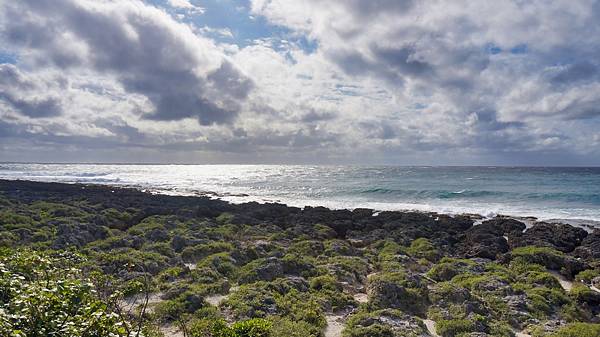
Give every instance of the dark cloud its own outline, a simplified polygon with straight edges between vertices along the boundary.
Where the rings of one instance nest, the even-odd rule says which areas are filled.
[[[391,47],[386,47],[375,44],[371,46],[371,50],[376,59],[376,64],[388,67],[388,72],[390,71],[397,72],[403,75],[410,76],[421,77],[433,71],[432,66],[426,62],[419,60],[415,48],[411,46]]]
[[[334,119],[337,115],[335,113],[327,111],[318,111],[315,109],[308,109],[308,112],[304,113],[300,119],[302,122],[307,123],[313,123],[321,121],[326,121]]]
[[[84,65],[102,74],[110,73],[120,81],[128,92],[145,95],[153,104],[155,109],[146,117],[161,120],[177,120],[189,117],[197,118],[202,125],[229,123],[238,115],[241,100],[245,99],[253,86],[252,82],[215,50],[208,50],[211,42],[199,40],[188,27],[175,23],[165,12],[133,2],[97,3],[90,2],[80,3],[69,0],[24,0],[7,5],[5,17],[19,15],[20,20],[10,20],[5,26],[5,34],[13,45],[38,51],[43,62],[51,62],[63,70]],[[216,69],[210,70],[216,64]]]
[[[56,99],[45,99],[41,100],[33,99],[22,99],[15,97],[3,92],[0,92],[0,100],[4,100],[20,112],[29,117],[35,118],[50,117],[59,115],[62,111],[59,101]]]
[[[555,84],[561,85],[562,84],[569,84],[573,82],[592,79],[598,74],[598,67],[594,64],[588,61],[583,61],[577,63],[571,64],[565,67],[558,72],[554,74],[550,77],[550,81]]]
[[[359,126],[367,136],[369,138],[374,139],[387,140],[394,139],[398,137],[398,133],[396,129],[388,122],[382,121],[365,121],[358,124]]]
[[[356,17],[369,17],[377,14],[396,13],[405,13],[413,7],[415,1],[411,0],[367,0],[369,1],[361,0],[345,0],[340,3],[345,6],[348,11]]]
[[[39,83],[41,79],[34,79],[27,76],[20,72],[14,65],[8,64],[0,64],[0,102],[4,102],[20,113],[29,117],[36,118],[59,116],[62,112],[62,108],[60,100],[55,97],[48,97],[48,93],[43,91],[47,89]]]

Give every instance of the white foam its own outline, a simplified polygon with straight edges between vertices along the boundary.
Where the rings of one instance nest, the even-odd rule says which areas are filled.
[[[600,207],[577,208],[550,204],[528,204],[523,202],[480,198],[422,199],[409,200],[389,194],[382,197],[362,194],[349,194],[353,183],[366,183],[359,179],[379,179],[358,177],[356,181],[352,179],[339,181],[349,167],[319,167],[272,165],[92,165],[70,164],[61,165],[43,164],[3,164],[0,168],[0,178],[71,183],[80,182],[133,187],[154,192],[175,195],[206,195],[237,203],[253,201],[260,202],[278,202],[298,207],[311,206],[323,206],[336,209],[370,208],[380,211],[389,211],[408,210],[454,214],[479,214],[486,217],[493,217],[499,214],[521,217],[534,217],[539,219],[575,223],[582,226],[587,224],[600,225]],[[454,194],[464,194],[467,190],[459,187]]]

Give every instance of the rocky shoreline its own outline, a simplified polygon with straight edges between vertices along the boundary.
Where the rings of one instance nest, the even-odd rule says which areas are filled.
[[[523,222],[504,216],[477,222],[476,216],[394,211],[376,212],[370,209],[333,210],[322,207],[289,207],[285,205],[252,203],[234,204],[206,197],[167,196],[108,186],[0,180],[0,244],[11,249],[29,248],[38,251],[78,251],[90,261],[83,270],[99,271],[114,278],[114,284],[126,289],[143,274],[152,280],[152,309],[144,314],[148,329],[157,336],[177,335],[189,329],[189,336],[211,336],[210,323],[221,320],[232,324],[260,318],[271,325],[268,336],[472,336],[600,336],[600,229],[587,230],[566,224],[535,222],[528,226]],[[174,325],[186,316],[184,326]]]

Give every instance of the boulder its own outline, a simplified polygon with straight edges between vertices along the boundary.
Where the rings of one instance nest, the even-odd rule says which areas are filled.
[[[581,241],[581,245],[573,251],[573,255],[587,259],[600,259],[600,230],[598,228],[588,235]]]
[[[481,224],[470,228],[465,233],[457,248],[457,255],[469,258],[477,257],[481,258],[494,259],[499,255],[508,252],[509,248],[507,241],[503,236],[505,230],[495,222],[485,222]]]
[[[393,309],[384,309],[368,313],[352,319],[350,324],[345,328],[349,335],[359,337],[383,336],[392,337],[421,336],[429,336],[425,327],[420,319]]]
[[[369,301],[375,308],[389,308],[398,309],[404,312],[415,314],[423,314],[426,309],[426,302],[428,297],[426,288],[418,288],[408,287],[407,283],[390,278],[376,276],[369,279],[367,290]]]
[[[564,252],[571,252],[582,243],[588,234],[584,229],[566,224],[553,224],[541,222],[528,229],[521,235],[510,237],[510,246],[513,247],[531,246],[529,245],[551,247]]]
[[[71,224],[69,223],[59,223],[57,229],[56,238],[52,245],[52,248],[57,249],[64,249],[70,247],[70,246],[81,247],[91,242],[108,238],[109,233],[108,228],[94,224],[80,223]]]
[[[252,267],[252,270],[248,270],[246,274],[242,275],[240,278],[240,283],[250,283],[258,281],[271,281],[284,275],[284,266],[280,258],[270,257],[272,258],[261,259],[251,263],[251,266],[247,264],[244,268]]]
[[[151,241],[156,242],[161,242],[168,241],[170,237],[169,236],[168,232],[164,229],[160,228],[156,228],[146,233],[146,238]]]
[[[481,225],[490,225],[501,230],[502,233],[506,234],[514,232],[522,232],[526,229],[526,225],[522,222],[511,218],[500,217],[496,217],[496,218],[484,221]]]

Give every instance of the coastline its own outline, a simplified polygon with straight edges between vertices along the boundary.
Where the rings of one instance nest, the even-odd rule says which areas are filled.
[[[377,204],[366,202],[362,204],[357,202],[355,207],[345,207],[335,203],[320,202],[316,200],[297,200],[285,202],[277,199],[256,197],[245,193],[233,193],[209,191],[179,191],[172,189],[161,189],[138,185],[126,185],[80,181],[72,182],[52,182],[44,180],[10,179],[0,179],[0,181],[11,182],[24,182],[92,186],[110,189],[130,189],[150,194],[180,197],[194,197],[225,201],[232,204],[273,204],[302,209],[306,207],[322,207],[332,210],[346,210],[351,211],[355,209],[371,209],[375,215],[381,212],[415,212],[427,214],[441,214],[451,216],[466,216],[472,219],[476,224],[496,217],[509,218],[524,222],[529,227],[536,222],[542,222],[560,224],[567,224],[583,228],[589,232],[600,227],[600,220],[572,218],[559,218],[551,216],[535,216],[528,214],[509,214],[488,212],[488,214],[467,212],[438,211],[436,205],[421,205],[405,204],[401,207],[381,203]],[[363,206],[370,204],[374,207]]]
[[[588,231],[566,224],[538,222],[527,223],[508,217],[483,218],[476,215],[451,215],[429,212],[375,211],[371,209],[336,210],[323,207],[292,207],[281,204],[233,203],[204,196],[171,196],[112,186],[0,180],[0,263],[10,266],[11,260],[19,261],[22,254],[38,256],[62,266],[69,254],[79,254],[77,281],[95,284],[94,277],[110,278],[110,286],[96,290],[104,301],[116,293],[121,295],[105,305],[116,312],[128,306],[127,321],[139,319],[135,313],[142,309],[141,320],[154,336],[182,336],[182,329],[196,330],[197,336],[218,335],[215,329],[234,329],[237,325],[252,324],[268,330],[268,337],[288,337],[292,331],[303,337],[368,337],[384,331],[386,337],[425,336],[492,336],[496,337],[537,336],[563,337],[563,331],[600,331],[600,230]]]
[[[253,202],[266,203],[270,202],[281,203],[296,207],[313,206],[323,206],[332,209],[370,208],[379,211],[408,211],[435,212],[443,214],[480,214],[488,218],[498,215],[507,215],[515,217],[536,217],[541,221],[556,220],[575,224],[586,221],[597,225],[600,220],[600,168],[561,168],[413,167],[294,166],[236,165],[207,166],[203,165],[180,166],[124,165],[76,165],[9,164],[0,166],[0,179],[18,179],[53,182],[95,184],[131,187],[163,194],[208,196],[236,203]]]

